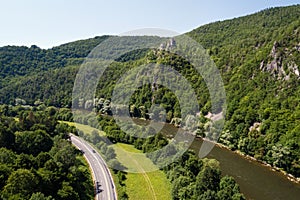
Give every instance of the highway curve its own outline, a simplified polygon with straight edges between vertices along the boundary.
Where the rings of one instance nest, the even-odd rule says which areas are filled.
[[[110,172],[105,162],[101,156],[89,143],[82,139],[72,134],[71,133],[71,138],[72,144],[76,146],[77,148],[83,152],[85,157],[89,164],[91,169],[94,181],[95,189],[96,196],[95,197],[96,200],[117,200],[117,198],[116,189]]]

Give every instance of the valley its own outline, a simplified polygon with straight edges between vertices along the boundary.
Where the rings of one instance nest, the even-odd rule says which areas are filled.
[[[163,38],[154,36],[121,36],[105,35],[71,42],[47,49],[43,49],[35,45],[29,47],[21,46],[4,46],[0,48],[0,199],[79,199],[106,198],[95,194],[91,171],[81,152],[70,144],[69,132],[87,141],[102,156],[112,175],[119,199],[209,199],[226,200],[261,199],[265,200],[282,199],[296,200],[300,195],[300,22],[300,5],[269,8],[253,14],[203,25],[179,36],[168,38],[156,48],[148,48],[149,43]],[[211,98],[211,92],[206,78],[197,71],[190,60],[171,51],[172,48],[187,49],[194,54],[201,50],[185,47],[180,42],[181,36],[185,36],[201,45],[203,54],[212,61],[202,59],[198,62],[207,67],[205,73],[216,72],[211,67],[215,65],[222,80],[222,84],[214,82],[217,86],[224,87],[225,97],[218,91],[214,93],[218,107]],[[110,62],[98,81],[92,69],[87,77],[80,76],[81,70],[88,67],[99,44],[102,50],[99,54]],[[149,68],[139,71],[145,65],[152,66],[160,75],[166,72],[162,78],[179,89],[182,84],[177,76],[171,76],[173,71],[181,75],[188,84],[195,96],[190,95],[186,86],[179,92],[175,91],[158,81],[158,74],[151,81]],[[198,122],[192,128],[195,139],[187,149],[183,149],[189,141],[188,136],[180,142],[176,141],[175,133],[179,130],[186,130],[189,126],[183,115],[188,110],[198,111],[188,113],[191,121]],[[202,138],[215,141],[217,144],[206,157],[200,159],[198,153],[203,143]],[[123,44],[130,44],[139,41],[141,47],[112,60],[115,52],[123,52]],[[115,92],[120,87],[119,101],[131,94],[127,104],[114,104]],[[115,119],[127,112],[134,123],[124,121],[120,123]],[[86,85],[89,80],[96,80],[94,92]],[[153,134],[153,130],[147,126],[152,118],[151,125],[161,129]],[[133,91],[130,85],[130,81],[141,84]],[[120,43],[109,44],[116,37]],[[173,156],[176,158],[169,164],[167,159]],[[178,94],[184,97],[184,105]],[[76,93],[80,88],[83,95]],[[219,116],[222,120],[213,120]],[[192,104],[194,98],[197,105]],[[162,71],[157,70],[161,66]]]

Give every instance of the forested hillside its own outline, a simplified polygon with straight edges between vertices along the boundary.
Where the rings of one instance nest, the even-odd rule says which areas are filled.
[[[66,44],[46,50],[33,45],[30,48],[22,46],[23,47],[13,46],[6,46],[0,48],[0,75],[1,79],[0,84],[1,88],[9,84],[10,78],[22,76],[27,75],[35,75],[40,72],[47,71],[64,67],[70,65],[81,64],[84,59],[90,51],[109,36],[102,36],[90,39],[77,41]]]
[[[202,44],[209,52],[222,73],[225,84],[228,103],[227,118],[225,129],[220,141],[233,149],[237,149],[258,159],[263,160],[272,165],[284,169],[293,175],[300,176],[300,156],[299,152],[300,146],[300,78],[299,74],[300,64],[300,5],[283,8],[274,8],[265,10],[256,14],[232,20],[210,24],[187,33]]]
[[[300,5],[280,8],[272,8],[244,17],[205,25],[186,34],[199,42],[208,52],[221,72],[225,86],[227,98],[227,108],[225,128],[219,141],[234,150],[239,150],[244,153],[282,169],[298,177],[300,176],[300,89],[299,85],[300,79],[299,73],[300,63]],[[30,48],[22,47],[0,47],[0,62],[2,79],[0,93],[0,102],[14,104],[16,98],[20,98],[31,104],[42,102],[60,107],[70,107],[73,82],[79,64],[88,53],[92,49],[108,36],[104,36],[67,44],[47,50],[43,50],[34,46]],[[156,62],[169,65],[185,76],[195,90],[203,117],[209,112],[211,107],[208,92],[205,84],[202,79],[189,64],[177,57],[161,51],[138,52],[139,56],[132,56],[128,55],[112,64],[110,68],[106,71],[98,87],[97,97],[110,98],[116,81],[126,71],[143,63]],[[151,105],[151,85],[146,85],[135,92],[131,100],[131,112],[134,117],[145,117]],[[174,94],[162,86],[155,91],[156,101],[166,109],[168,122],[175,118],[180,118],[179,106]],[[200,127],[199,135],[203,136],[203,128],[206,121],[204,118]],[[90,99],[83,99],[83,101],[90,101]]]
[[[83,157],[80,151],[73,147],[68,139],[71,132],[76,133],[76,129],[65,124],[58,122],[55,118],[56,110],[53,108],[47,108],[43,106],[32,108],[19,106],[15,107],[10,107],[6,105],[1,105],[0,110],[0,199],[45,199],[49,200],[58,199],[84,199],[88,200],[94,198],[94,188],[88,166]]]

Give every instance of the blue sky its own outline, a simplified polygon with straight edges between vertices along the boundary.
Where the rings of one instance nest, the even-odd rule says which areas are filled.
[[[0,9],[0,46],[9,45],[24,45],[29,46],[33,44],[37,45],[43,48],[47,48],[71,41],[93,37],[98,35],[109,34],[117,35],[124,32],[142,28],[157,28],[168,29],[180,33],[184,33],[204,24],[220,20],[228,19],[253,13],[269,7],[293,5],[294,4],[300,4],[300,0],[193,0],[0,0],[1,4]]]

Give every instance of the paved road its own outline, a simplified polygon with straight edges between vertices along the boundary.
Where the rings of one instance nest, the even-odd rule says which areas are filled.
[[[95,199],[98,200],[117,200],[116,189],[110,172],[105,162],[97,151],[89,144],[84,140],[74,135],[71,135],[71,140],[72,142],[76,147],[84,152],[84,155],[88,162],[92,171],[95,187],[96,194]]]

